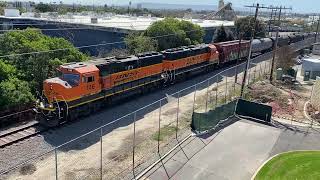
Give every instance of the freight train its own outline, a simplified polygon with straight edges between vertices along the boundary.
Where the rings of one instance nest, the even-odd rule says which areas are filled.
[[[158,88],[164,85],[169,85],[178,80],[199,72],[210,71],[234,62],[239,58],[243,59],[247,57],[249,53],[250,42],[245,40],[240,43],[237,39],[235,41],[187,46],[165,50],[161,52],[149,52],[123,57],[111,57],[91,60],[86,62],[69,63],[61,65],[58,69],[61,76],[45,80],[43,84],[43,91],[36,103],[37,119],[43,124],[47,126],[55,126],[64,122],[76,119],[81,116],[87,116],[105,106],[147,91]],[[262,54],[272,50],[275,42],[275,38],[265,38],[263,39],[254,39],[252,47],[252,53],[258,54]],[[279,38],[279,46],[288,45],[303,40],[307,40],[311,42],[314,38],[314,34],[306,34],[302,35],[296,35]]]

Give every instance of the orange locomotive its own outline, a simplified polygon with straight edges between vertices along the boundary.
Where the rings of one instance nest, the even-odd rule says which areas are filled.
[[[151,89],[159,87],[164,84],[173,82],[177,78],[181,77],[188,73],[206,69],[216,66],[219,62],[219,53],[214,45],[206,45],[202,44],[200,45],[184,47],[166,50],[161,53],[157,52],[144,53],[122,58],[117,58],[113,57],[93,60],[86,62],[64,64],[60,66],[59,70],[61,74],[59,77],[48,79],[44,81],[43,95],[39,97],[36,109],[40,122],[48,126],[55,126],[62,122],[69,120],[75,119],[80,116],[85,116],[99,109],[103,106],[136,94],[142,93]]]

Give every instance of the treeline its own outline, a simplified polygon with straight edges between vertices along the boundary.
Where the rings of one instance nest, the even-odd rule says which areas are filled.
[[[94,6],[76,5],[56,4],[50,4],[42,3],[42,2],[36,5],[35,6],[35,11],[40,13],[51,12],[57,12],[60,14],[65,14],[69,12],[76,12],[78,13],[88,11],[93,11],[97,13],[104,13],[125,14],[137,14],[135,15],[151,14],[154,16],[156,16],[160,14],[145,8],[140,9],[134,8],[118,7],[105,5],[103,6]]]
[[[32,102],[34,99],[37,91],[41,92],[42,88],[42,82],[49,77],[53,77],[56,76],[56,68],[63,63],[88,60],[88,57],[79,51],[68,41],[62,38],[55,38],[49,37],[41,33],[41,31],[36,29],[27,29],[22,31],[10,31],[0,36],[0,109],[12,106],[16,106],[22,104]],[[57,49],[66,49],[61,51],[51,51]],[[33,52],[39,52],[37,53],[31,53]]]
[[[125,39],[127,47],[127,54],[135,54],[143,52],[152,51],[160,51],[181,46],[187,46],[193,44],[198,44],[203,42],[203,38],[205,34],[204,30],[199,26],[192,23],[188,21],[173,19],[175,18],[165,18],[164,20],[158,21],[154,23],[145,31],[141,33],[133,33],[128,35]]]
[[[130,7],[132,8],[117,6],[108,6],[107,4],[103,6],[74,5],[58,4],[48,4],[40,2],[40,3],[35,5],[35,8],[36,12],[42,13],[47,12],[57,12],[60,14],[65,14],[69,12],[76,12],[78,13],[88,11],[93,11],[97,13],[111,13],[124,15],[127,14],[132,14],[136,15],[141,16],[141,15],[150,14],[155,17],[165,17],[182,18],[186,15],[184,14],[189,14],[193,11],[190,9],[180,10],[174,9],[176,10],[162,9],[157,10],[155,9],[140,8]],[[193,14],[197,15],[198,13],[202,14],[206,14],[208,12],[193,12]]]
[[[242,39],[248,40],[251,38],[252,32],[252,27],[254,27],[254,17],[249,16],[247,17],[240,18],[235,21],[235,30],[234,32],[232,31],[228,28],[223,26],[223,25],[216,30],[213,40],[213,42],[221,42],[234,40],[239,38],[242,37]],[[257,19],[256,25],[255,38],[265,38],[266,36],[266,24],[261,20]]]

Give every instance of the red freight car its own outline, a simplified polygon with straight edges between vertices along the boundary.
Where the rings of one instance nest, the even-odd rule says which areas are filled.
[[[219,60],[220,60],[219,64],[223,64],[229,62],[231,62],[237,60],[238,56],[239,48],[239,41],[237,40],[233,41],[231,41],[218,43],[214,43],[219,53]],[[249,41],[242,41],[241,44],[240,58],[242,58],[247,57],[249,52],[248,51],[250,43]]]

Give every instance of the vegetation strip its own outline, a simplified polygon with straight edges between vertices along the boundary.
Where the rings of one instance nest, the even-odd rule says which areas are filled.
[[[270,158],[259,168],[251,179],[253,180],[268,179],[315,179],[320,177],[320,173],[317,169],[320,165],[320,151],[310,151],[304,150],[306,151],[292,151],[278,154]]]

